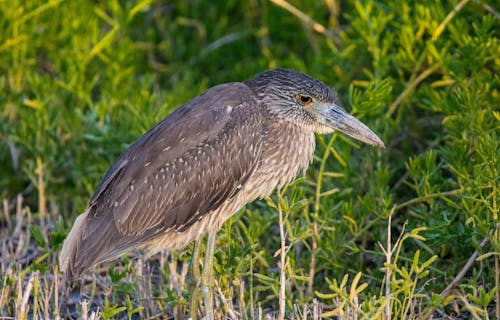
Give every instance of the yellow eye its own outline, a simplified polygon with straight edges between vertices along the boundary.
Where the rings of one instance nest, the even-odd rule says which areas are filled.
[[[298,95],[297,98],[300,104],[301,103],[302,105],[306,105],[312,103],[313,99],[311,97],[302,95]]]

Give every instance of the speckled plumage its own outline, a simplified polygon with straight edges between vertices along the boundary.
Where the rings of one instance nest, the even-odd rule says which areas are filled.
[[[334,130],[317,110],[327,105],[338,105],[335,93],[321,82],[301,73],[291,70],[277,69],[263,73],[244,83],[229,83],[214,87],[182,106],[146,133],[124,152],[109,170],[93,196],[85,212],[78,217],[64,244],[60,259],[61,269],[70,277],[77,276],[99,262],[112,259],[134,248],[142,248],[152,252],[164,249],[178,249],[199,238],[211,230],[218,230],[226,220],[247,203],[271,193],[296,177],[299,172],[305,170],[312,160],[315,144],[314,133],[328,133]],[[313,109],[297,100],[301,95],[314,99]],[[367,143],[382,144],[371,131],[365,138]]]

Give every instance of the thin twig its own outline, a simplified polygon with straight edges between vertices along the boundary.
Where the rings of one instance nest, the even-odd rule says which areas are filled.
[[[439,65],[436,64],[425,70],[418,76],[407,84],[405,88],[396,99],[390,106],[386,116],[389,117],[395,112],[397,108],[414,90],[420,83],[432,74],[438,69]]]
[[[325,33],[327,29],[324,26],[317,22],[309,16],[304,13],[294,6],[286,1],[282,0],[271,0],[273,3],[283,8],[291,13],[297,17],[304,23],[309,26],[314,30],[319,33]]]
[[[387,245],[385,249],[380,242],[376,242],[384,254],[386,258],[386,265],[388,266],[396,263],[399,252],[396,255],[396,260],[392,261],[391,259],[395,252],[399,247],[404,235],[406,226],[408,221],[403,224],[401,231],[393,247],[392,244],[392,231],[391,233],[392,216],[395,212],[396,206],[394,206],[389,213],[388,219],[387,232]],[[385,267],[386,272],[385,279],[386,277],[385,288],[385,296],[388,301],[385,308],[385,320],[391,320],[391,312],[392,306],[391,301],[392,297],[391,296],[390,283],[392,275],[392,271],[389,267]]]
[[[436,193],[429,194],[421,197],[415,198],[400,204],[395,207],[395,211],[397,211],[403,208],[414,204],[423,202],[431,199],[443,197],[448,196],[457,195],[463,192],[463,191],[464,190],[461,188],[457,189],[444,192]]]
[[[45,188],[44,171],[44,164],[41,159],[42,158],[38,157],[36,158],[37,166],[36,170],[38,185],[38,197],[39,211],[43,219],[44,216],[45,217],[47,211],[46,206]]]
[[[468,260],[457,275],[449,285],[442,291],[441,295],[443,298],[449,295],[450,291],[460,282],[467,272],[472,266],[479,255],[479,251],[475,251]],[[485,237],[481,242],[479,246],[482,248],[486,246],[489,242],[489,238]],[[500,223],[497,227],[497,228],[500,227]]]
[[[464,295],[458,295],[459,299],[462,301],[466,308],[470,313],[475,320],[481,320],[481,318],[477,313],[476,311],[477,309],[470,305],[469,301],[467,299]]]
[[[334,44],[339,45],[341,40],[332,33],[332,32],[316,21],[285,0],[269,0],[276,5],[281,7],[288,11],[292,14],[298,18],[306,25],[314,30],[314,31],[322,34],[332,41]]]
[[[432,42],[436,41],[444,30],[446,26],[453,18],[465,5],[470,0],[463,0],[457,4],[448,14],[438,27],[434,32],[432,38]]]
[[[239,314],[233,310],[230,305],[230,301],[225,297],[223,292],[219,285],[216,285],[216,286],[220,299],[222,302],[227,313],[228,313],[229,319],[237,319],[239,318]]]
[[[500,319],[500,266],[498,254],[494,256],[495,262],[495,285],[497,289],[495,295],[495,302],[496,306],[495,307],[496,319]]]
[[[476,0],[476,2],[482,5],[485,10],[492,14],[495,18],[500,20],[500,14],[493,8],[486,3],[484,3],[480,0]]]
[[[389,301],[386,305],[385,311],[386,315],[385,316],[386,320],[391,320],[391,295],[390,284],[392,273],[390,268],[386,266],[386,274],[385,293],[385,297]],[[394,206],[389,214],[387,228],[387,243],[386,262],[388,266],[391,264],[392,249],[391,246],[391,233],[392,215],[394,212],[395,207]]]
[[[9,204],[7,199],[4,199],[3,202],[3,211],[5,219],[7,226],[7,230],[12,230],[12,220],[10,216]]]
[[[475,251],[470,257],[462,268],[456,276],[452,281],[440,294],[443,299],[447,297],[450,293],[453,288],[459,283],[468,271],[472,266],[479,255],[479,251]],[[484,248],[489,242],[489,238],[485,237],[479,244],[480,248]],[[426,319],[430,317],[435,310],[435,307],[432,307],[423,318]],[[493,233],[500,228],[500,223],[497,222],[496,229],[491,231]]]
[[[59,285],[60,277],[56,275],[60,274],[59,273],[59,266],[60,265],[56,264],[53,269],[54,269],[54,275],[55,275],[53,279],[54,287],[54,313],[55,319],[60,319],[60,313],[59,315],[60,310],[59,303]]]
[[[495,295],[495,311],[496,319],[500,319],[500,267],[499,258],[496,254],[494,258],[495,260],[495,286],[496,290]],[[493,214],[494,221],[499,221],[498,213],[499,211],[497,205],[497,197],[495,196],[497,193],[497,189],[494,185],[493,194],[494,194],[493,201],[493,205],[491,209]],[[500,231],[497,223],[497,227],[493,233],[493,237],[498,244],[500,237]]]
[[[278,202],[279,228],[281,242],[280,259],[280,282],[279,305],[279,318],[277,319],[284,320],[285,318],[285,296],[286,282],[285,273],[286,251],[286,241],[285,237],[284,228],[283,214],[281,204],[281,196],[279,193]]]

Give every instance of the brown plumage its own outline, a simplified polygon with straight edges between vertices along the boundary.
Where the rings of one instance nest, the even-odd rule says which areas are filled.
[[[76,277],[98,263],[112,259],[134,248],[145,249],[152,253],[162,249],[179,249],[211,230],[218,230],[225,221],[245,204],[259,197],[266,196],[293,179],[299,172],[305,170],[311,161],[315,145],[314,133],[327,133],[338,130],[367,143],[383,147],[381,140],[364,125],[341,109],[332,90],[319,81],[293,70],[277,69],[263,73],[244,83],[229,83],[214,87],[185,104],[151,129],[126,150],[105,175],[84,213],[78,217],[64,244],[60,257],[61,270],[69,277]]]

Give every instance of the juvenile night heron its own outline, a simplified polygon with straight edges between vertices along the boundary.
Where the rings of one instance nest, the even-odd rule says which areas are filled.
[[[337,130],[363,142],[382,148],[384,143],[365,125],[347,113],[339,106],[337,95],[325,84],[307,75],[293,70],[276,69],[262,73],[243,83],[229,83],[216,86],[183,105],[147,132],[126,150],[106,173],[84,213],[77,218],[63,246],[60,256],[61,270],[70,278],[79,276],[97,263],[113,259],[132,249],[143,249],[151,253],[165,249],[172,250],[181,248],[208,233],[207,255],[212,255],[215,235],[225,221],[246,204],[260,197],[266,196],[290,181],[311,162],[315,145],[315,133],[326,134]]]

